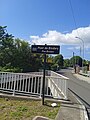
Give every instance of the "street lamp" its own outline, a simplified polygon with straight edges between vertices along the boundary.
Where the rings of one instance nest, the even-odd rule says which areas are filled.
[[[83,68],[84,60],[84,40],[79,37],[74,37],[82,41],[83,45],[83,55],[82,66],[82,70],[83,72]]]

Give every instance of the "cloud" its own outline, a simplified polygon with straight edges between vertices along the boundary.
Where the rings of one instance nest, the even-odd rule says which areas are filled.
[[[49,30],[46,34],[45,32],[42,36],[30,36],[30,38],[33,44],[34,43],[38,45],[44,44],[48,44],[51,45],[49,44],[56,45],[79,45],[80,44],[81,46],[82,42],[80,39],[74,38],[77,36],[82,39],[83,39],[84,43],[87,47],[88,48],[90,48],[90,26],[86,27],[82,27],[74,30],[73,29],[71,33],[65,33],[67,34],[59,32],[55,30],[53,31]]]
[[[30,36],[31,39],[39,39],[39,36]]]

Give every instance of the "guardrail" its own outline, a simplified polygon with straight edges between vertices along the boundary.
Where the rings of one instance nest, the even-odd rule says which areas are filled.
[[[4,72],[0,72],[0,91],[5,92],[9,92],[13,94],[13,95],[17,94],[30,95],[36,95],[40,97],[42,96],[42,85],[43,77],[42,72],[24,73],[12,73]],[[45,88],[45,96],[53,97],[54,98],[60,98],[67,99],[67,79],[69,79],[52,71],[46,71]]]

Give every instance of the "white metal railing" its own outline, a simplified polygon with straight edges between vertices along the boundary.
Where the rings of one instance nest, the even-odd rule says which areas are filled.
[[[30,72],[29,74],[39,75],[43,75],[43,72]]]
[[[32,95],[37,95],[41,97],[42,95],[42,88],[43,76],[42,72],[40,73],[41,72],[25,73],[12,73],[4,72],[0,72],[0,91],[6,92],[10,92],[14,94],[13,95],[17,94]],[[63,98],[67,99],[67,79],[69,79],[52,71],[46,71],[45,88],[45,96],[47,96],[57,98]]]
[[[62,97],[64,97],[66,99],[67,99],[68,93],[68,78],[62,75],[52,71],[48,71],[48,75],[49,73],[51,80],[52,78],[53,84],[55,87],[56,87],[59,94],[60,99]]]

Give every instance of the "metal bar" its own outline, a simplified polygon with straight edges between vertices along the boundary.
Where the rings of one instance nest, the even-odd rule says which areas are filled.
[[[11,74],[9,74],[9,89],[13,90],[14,85],[14,81],[15,77],[13,76],[11,80]]]
[[[37,93],[39,93],[39,78],[38,76],[37,83]]]
[[[1,87],[2,89],[2,85],[3,77],[3,72],[1,75]]]
[[[3,85],[3,90],[5,87],[5,81],[6,73],[4,76]]]
[[[35,76],[34,88],[34,94],[36,90],[36,78]]]
[[[6,88],[7,90],[8,88],[8,72],[6,78],[7,78],[6,83],[7,83]]]
[[[40,89],[40,99],[42,95],[42,85],[43,79],[44,78],[40,77],[42,79],[39,79]]]
[[[26,77],[25,88],[25,93],[27,90],[27,75]]]
[[[22,86],[22,91],[24,91],[24,85],[25,75],[23,75]]]
[[[33,84],[33,78],[32,76],[31,85],[31,91],[32,93],[32,89],[33,87],[32,88]]]
[[[19,84],[18,86],[19,82],[19,75],[17,75],[17,86],[16,90],[19,90]]]
[[[21,85],[22,79],[22,75],[20,75],[20,79],[19,82],[20,80],[19,85],[19,91],[21,91]]]
[[[44,63],[43,76],[43,81],[42,94],[42,105],[44,105],[44,100],[45,88],[45,75],[46,63],[46,54],[44,54]]]
[[[15,74],[14,84],[13,95],[14,96],[15,95],[15,91],[16,83],[16,76]]]
[[[28,87],[27,91],[29,92],[30,88],[30,77],[28,75]]]

